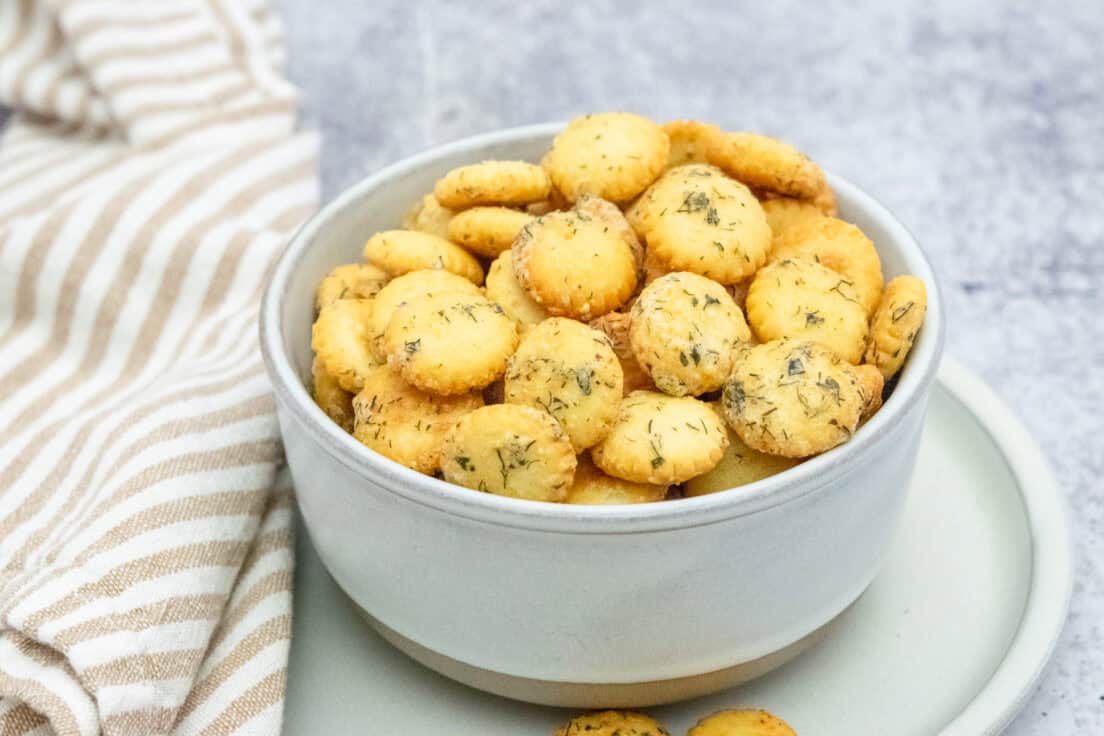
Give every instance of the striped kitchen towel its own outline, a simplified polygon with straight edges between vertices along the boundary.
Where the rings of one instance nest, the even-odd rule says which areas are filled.
[[[293,229],[317,206],[316,139],[296,131],[297,95],[281,73],[284,52],[281,27],[264,0],[0,0],[0,105],[14,111],[0,139],[0,734],[272,734],[280,730],[290,628],[292,506],[274,413],[257,346],[256,309],[266,274]]]

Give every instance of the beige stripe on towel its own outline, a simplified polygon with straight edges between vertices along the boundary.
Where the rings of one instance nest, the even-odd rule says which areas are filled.
[[[155,4],[120,0],[2,0],[0,4],[0,104],[15,111],[0,138],[0,734],[254,734],[279,732],[287,664],[292,576],[292,503],[272,403],[256,345],[256,312],[266,272],[296,226],[317,206],[316,137],[296,130],[297,91],[282,77],[283,30],[264,0],[165,0]]]

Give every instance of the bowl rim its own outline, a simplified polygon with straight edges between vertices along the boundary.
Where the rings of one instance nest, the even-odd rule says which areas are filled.
[[[495,131],[439,145],[393,163],[351,185],[300,226],[271,269],[260,307],[260,344],[265,366],[278,402],[321,449],[365,480],[366,493],[372,485],[418,504],[470,519],[515,528],[571,533],[631,533],[685,528],[713,523],[774,508],[806,496],[862,468],[864,459],[908,414],[916,401],[927,396],[941,360],[945,336],[940,287],[929,259],[910,231],[881,203],[847,180],[826,171],[829,184],[868,216],[879,221],[899,247],[910,272],[923,280],[929,289],[926,321],[895,389],[883,407],[845,443],[781,473],[734,489],[689,498],[632,505],[598,506],[555,504],[470,491],[403,466],[365,447],[330,420],[316,405],[294,369],[282,338],[281,317],[289,283],[303,257],[319,237],[329,219],[385,183],[451,154],[472,153],[491,144],[508,144],[549,137],[562,130],[564,123],[546,123]]]

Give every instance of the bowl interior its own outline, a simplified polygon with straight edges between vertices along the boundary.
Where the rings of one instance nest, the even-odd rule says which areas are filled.
[[[827,175],[836,192],[841,217],[858,225],[877,245],[886,279],[906,273],[918,276],[929,286],[926,323],[893,392],[883,408],[849,442],[779,475],[742,487],[742,494],[715,494],[669,503],[643,504],[632,507],[568,507],[474,493],[459,501],[447,483],[405,469],[362,446],[331,423],[309,398],[312,355],[310,344],[315,285],[336,265],[361,260],[364,241],[376,231],[398,227],[403,213],[433,188],[435,181],[452,168],[486,159],[518,159],[538,162],[562,125],[550,124],[497,132],[442,146],[399,162],[363,180],[333,201],[301,229],[276,266],[262,310],[262,340],[275,388],[339,459],[384,474],[397,484],[447,496],[439,499],[450,505],[511,507],[523,514],[555,514],[571,517],[680,513],[671,506],[684,507],[682,511],[724,503],[720,496],[743,496],[742,503],[762,507],[771,504],[761,497],[786,484],[813,483],[885,429],[909,402],[924,397],[938,366],[944,331],[939,292],[932,269],[910,233],[878,202],[845,180]],[[667,507],[662,512],[643,508]]]

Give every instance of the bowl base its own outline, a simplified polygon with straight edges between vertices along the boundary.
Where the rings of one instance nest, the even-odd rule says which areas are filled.
[[[427,668],[470,687],[504,697],[534,704],[580,709],[635,708],[660,705],[696,698],[736,686],[761,676],[785,664],[823,639],[850,606],[824,625],[782,649],[759,658],[698,675],[661,680],[626,683],[579,683],[552,681],[514,676],[474,666],[432,651],[393,630],[353,603],[360,614],[375,631],[390,644]]]

